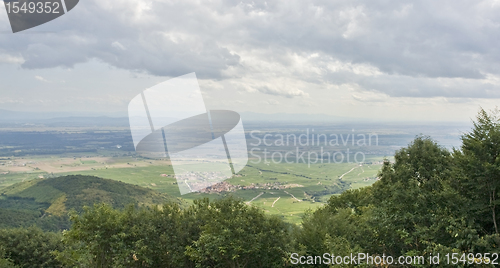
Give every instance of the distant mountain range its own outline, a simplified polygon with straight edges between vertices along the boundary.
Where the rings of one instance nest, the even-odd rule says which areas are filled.
[[[299,114],[279,113],[267,114],[251,112],[243,112],[240,114],[244,121],[271,122],[346,122],[355,120],[361,122],[362,119],[351,118],[349,117],[335,116],[324,114]]]
[[[12,111],[8,110],[0,109],[0,121],[9,121],[7,122],[16,121],[39,120],[48,119],[60,116],[63,114],[59,113],[54,113],[34,112]]]
[[[34,112],[14,111],[4,110],[0,109],[0,123],[21,124],[42,124],[48,126],[108,126],[125,127],[129,126],[129,119],[125,116],[107,116],[86,114],[53,112]],[[240,114],[244,122],[345,122],[354,120],[352,118],[346,117],[332,116],[324,114],[294,114],[280,113],[268,114],[249,112],[244,112]],[[116,113],[116,115],[122,115],[122,113]]]
[[[112,127],[129,127],[129,121],[127,117],[118,117],[82,115],[69,113],[51,112],[28,112],[4,110],[0,109],[0,123],[7,124],[33,124],[49,126],[60,126],[83,127],[92,126],[103,127],[107,126]]]
[[[46,126],[87,127],[91,126],[104,127],[129,127],[129,120],[126,113],[120,112],[112,113],[105,115],[98,113],[74,113],[52,112],[34,112],[14,111],[4,110],[0,109],[0,124],[41,124]],[[361,118],[357,118],[342,116],[336,116],[324,114],[305,114],[275,113],[269,114],[250,112],[240,112],[243,122],[298,123],[352,123],[359,124],[384,122],[383,120]],[[396,122],[385,122],[385,123],[411,124],[412,125],[422,123],[426,125],[438,125],[443,122],[420,122],[409,121],[411,122],[402,121]],[[469,119],[458,122],[447,122],[450,123],[470,123]]]

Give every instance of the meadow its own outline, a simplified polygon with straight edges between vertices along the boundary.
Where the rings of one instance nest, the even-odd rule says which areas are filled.
[[[2,159],[0,167],[0,189],[16,183],[39,178],[47,178],[68,175],[91,175],[148,188],[177,197],[181,197],[190,203],[196,199],[207,197],[215,199],[228,195],[232,195],[242,199],[249,204],[263,208],[266,213],[279,215],[289,222],[299,223],[304,212],[309,209],[314,209],[325,204],[331,195],[339,194],[347,189],[352,189],[370,185],[375,182],[383,157],[370,156],[364,164],[354,163],[320,163],[316,164],[294,163],[293,164],[268,162],[255,163],[257,159],[249,159],[249,164],[235,176],[225,181],[235,186],[247,187],[247,189],[238,189],[232,192],[202,193],[197,192],[181,195],[179,191],[172,167],[168,160],[154,160],[130,156],[120,156],[116,157],[101,155],[92,155],[88,154],[77,157],[59,156],[29,157]]]
[[[263,208],[267,213],[279,215],[291,222],[298,222],[306,209],[314,209],[325,204],[332,195],[337,195],[346,190],[364,187],[374,183],[384,158],[391,160],[395,150],[407,145],[414,135],[423,130],[422,126],[404,127],[377,125],[354,126],[326,125],[318,126],[302,125],[246,124],[248,149],[250,158],[245,168],[226,182],[238,188],[232,192],[192,193],[181,196],[170,161],[163,159],[149,159],[140,157],[135,154],[130,134],[126,128],[62,127],[16,128],[0,128],[0,189],[16,183],[41,178],[51,178],[64,175],[91,175],[149,188],[176,197],[180,197],[189,202],[203,197],[218,198],[227,195],[234,195],[251,204]],[[276,152],[282,155],[299,150],[305,152],[320,153],[322,149],[333,154],[338,151],[342,152],[347,156],[346,150],[350,148],[351,158],[339,162],[315,160],[308,163],[298,161],[297,154],[288,154],[292,158],[276,161],[279,157],[264,159],[263,155],[266,149],[270,155]],[[455,126],[440,128],[431,127],[429,131],[444,142],[447,146],[454,145],[457,136]],[[377,139],[372,139],[372,146],[365,146],[360,137],[370,137],[371,133],[377,133]],[[362,164],[354,163],[352,156],[357,152],[363,152],[364,160]],[[298,137],[296,143],[287,137]],[[322,133],[327,134],[328,142],[323,138]]]

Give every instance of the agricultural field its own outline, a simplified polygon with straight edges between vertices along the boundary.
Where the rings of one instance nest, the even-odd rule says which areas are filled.
[[[54,156],[11,158],[0,158],[0,189],[18,182],[40,178],[48,178],[66,175],[91,175],[123,182],[152,189],[176,197],[180,197],[189,202],[203,197],[218,198],[228,194],[239,197],[249,204],[263,208],[267,213],[280,215],[290,222],[296,223],[300,222],[301,217],[307,209],[314,209],[324,204],[331,195],[338,194],[345,190],[367,186],[375,182],[383,157],[371,157],[368,162],[363,164],[355,163],[294,164],[268,162],[256,163],[255,159],[249,159],[248,165],[237,174],[224,182],[236,187],[230,191],[213,191],[206,193],[192,193],[181,196],[173,170],[168,160],[154,160],[130,156],[121,156],[117,157],[87,154],[73,157],[63,156]]]
[[[383,159],[388,158],[391,162],[395,150],[405,146],[419,133],[424,130],[435,135],[448,147],[455,146],[458,137],[455,126],[424,128],[420,126],[407,127],[370,125],[360,126],[323,125],[319,126],[306,125],[246,124],[246,135],[250,160],[245,167],[231,178],[205,191],[181,195],[170,161],[163,159],[148,159],[136,155],[128,127],[103,127],[89,126],[94,123],[91,119],[88,127],[71,127],[59,122],[53,126],[46,125],[34,126],[0,127],[0,189],[16,183],[42,178],[52,178],[65,175],[90,175],[122,182],[147,188],[176,197],[180,197],[189,202],[204,197],[217,198],[227,195],[233,195],[242,199],[250,205],[261,207],[268,213],[282,216],[289,222],[298,223],[306,209],[314,209],[325,204],[332,195],[336,195],[348,189],[355,189],[373,184],[381,167]],[[101,124],[106,125],[111,122],[106,121]]]

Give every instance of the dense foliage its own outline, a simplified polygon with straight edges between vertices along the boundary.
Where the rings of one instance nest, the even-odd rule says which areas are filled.
[[[0,230],[0,267],[267,267],[294,266],[291,260],[291,253],[307,256],[322,256],[324,252],[342,256],[362,252],[375,255],[408,256],[426,256],[450,253],[500,253],[500,238],[498,230],[500,222],[500,120],[495,110],[491,115],[481,110],[471,132],[463,135],[461,148],[449,152],[428,137],[419,136],[405,148],[396,152],[393,163],[386,161],[379,174],[379,180],[370,187],[346,191],[340,195],[331,197],[327,205],[315,211],[307,212],[300,227],[287,224],[280,218],[267,215],[261,210],[232,197],[216,200],[203,199],[184,209],[172,201],[162,206],[139,207],[132,205],[122,209],[103,204],[90,206],[71,214],[72,227],[62,234],[44,233],[38,228]],[[470,267],[479,265],[461,263],[452,267]],[[328,267],[324,264],[313,264],[306,267]],[[414,267],[435,266],[428,263]],[[350,264],[337,267],[354,267]],[[490,264],[481,267],[494,267]]]
[[[0,260],[0,267],[62,267],[60,262],[54,258],[53,252],[60,250],[63,250],[63,244],[61,243],[62,235],[59,233],[45,232],[38,228],[34,227],[25,228],[8,229],[0,230],[0,257],[3,256],[3,260]]]
[[[181,210],[177,204],[166,204],[160,208],[144,209],[136,209],[132,206],[122,211],[115,210],[107,205],[97,205],[86,209],[84,213],[72,215],[73,227],[64,234],[65,251],[55,253],[58,260],[70,267],[272,267],[283,266],[286,261],[289,245],[289,227],[281,220],[275,217],[266,216],[260,209],[248,206],[241,201],[230,197],[211,202],[207,199],[199,200],[187,210]]]
[[[15,184],[0,191],[0,228],[19,227],[28,227],[32,225],[36,225],[46,231],[58,231],[67,229],[72,225],[67,215],[70,210],[82,212],[84,206],[91,206],[96,203],[108,203],[114,208],[124,208],[130,204],[141,206],[160,205],[167,202],[177,203],[184,207],[185,203],[178,199],[149,189],[112,180],[99,178],[94,176],[74,175],[52,178],[38,179]]]
[[[337,241],[336,246],[343,245],[337,252],[366,252],[372,254],[384,254],[394,256],[425,256],[450,253],[500,253],[500,239],[497,224],[500,219],[498,202],[500,186],[500,121],[495,110],[491,115],[481,110],[471,132],[462,135],[463,146],[451,153],[441,147],[428,137],[419,136],[407,147],[396,152],[394,163],[385,162],[379,174],[379,180],[370,187],[347,191],[330,199],[328,205],[310,214],[304,219],[302,228],[296,240],[305,255],[321,255],[325,252],[332,252],[332,241]]]

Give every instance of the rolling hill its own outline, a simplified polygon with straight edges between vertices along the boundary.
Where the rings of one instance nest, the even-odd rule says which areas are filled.
[[[11,227],[29,226],[35,224],[46,230],[58,230],[68,228],[70,224],[68,214],[70,210],[82,211],[84,206],[90,206],[96,203],[107,203],[116,208],[122,208],[130,204],[138,206],[149,206],[172,202],[178,203],[182,208],[186,204],[180,199],[145,188],[125,183],[93,176],[71,175],[56,178],[40,179],[18,183],[0,190],[0,228]]]

